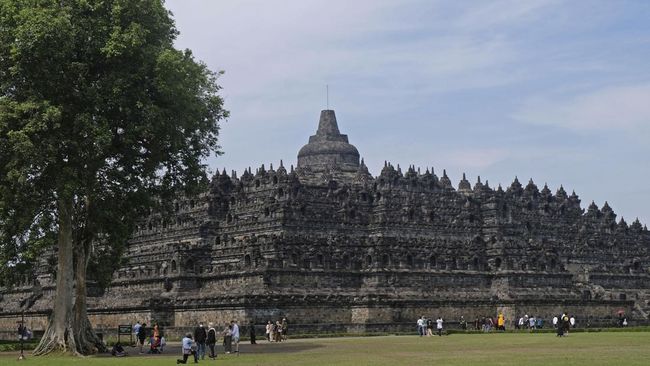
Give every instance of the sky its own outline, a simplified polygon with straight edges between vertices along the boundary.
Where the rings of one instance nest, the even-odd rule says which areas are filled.
[[[525,185],[531,178],[541,189],[546,182],[553,193],[562,185],[569,193],[575,189],[585,208],[593,201],[601,208],[605,201],[630,224],[636,218],[650,225],[650,1],[546,0],[447,1],[423,0],[276,0],[166,0],[180,32],[175,47],[190,50],[213,71],[226,71],[218,80],[230,117],[222,123],[220,137],[224,155],[208,159],[211,169],[243,172],[244,168],[296,163],[298,151],[316,131],[320,111],[328,106],[326,90],[329,86],[329,108],[335,110],[340,129],[358,149],[373,175],[378,175],[385,160],[399,166],[433,167],[439,177],[444,168],[456,186],[464,171],[472,184],[480,176],[483,182],[508,187],[516,176]]]

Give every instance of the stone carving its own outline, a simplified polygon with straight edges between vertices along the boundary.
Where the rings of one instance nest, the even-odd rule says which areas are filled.
[[[346,135],[340,134],[334,110],[322,111],[317,132],[299,152],[297,168],[286,169],[282,160],[277,168],[246,169],[240,177],[224,170],[213,177],[208,190],[197,197],[177,199],[172,218],[155,212],[139,224],[126,253],[128,264],[116,272],[112,285],[104,294],[90,299],[90,313],[118,313],[127,321],[131,313],[163,313],[169,326],[184,327],[183,313],[191,311],[214,317],[224,314],[266,323],[268,317],[288,316],[297,331],[312,329],[314,321],[332,325],[331,330],[367,331],[397,328],[433,311],[448,318],[486,316],[500,306],[548,317],[564,308],[578,315],[605,318],[623,307],[639,318],[647,316],[650,297],[650,233],[637,219],[630,225],[617,217],[607,202],[600,210],[593,201],[585,212],[575,191],[569,196],[561,185],[554,195],[546,184],[540,189],[531,179],[524,187],[517,178],[504,190],[500,185],[495,189],[479,178],[473,187],[464,175],[455,190],[445,170],[440,178],[428,167],[424,172],[411,165],[405,171],[386,162],[378,177],[373,177]],[[14,311],[9,294],[5,294],[0,303],[5,314]],[[34,309],[47,311],[49,298],[45,296]],[[165,301],[164,311],[147,307],[156,300]]]

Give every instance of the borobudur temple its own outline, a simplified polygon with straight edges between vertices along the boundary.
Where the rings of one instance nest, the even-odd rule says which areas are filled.
[[[410,168],[403,170],[386,162],[379,176],[373,177],[346,135],[340,133],[334,111],[323,110],[316,133],[298,153],[297,167],[266,166],[240,174],[216,173],[205,193],[175,202],[172,216],[154,213],[139,224],[126,253],[126,264],[114,273],[110,287],[89,293],[89,317],[98,330],[110,333],[119,324],[157,321],[173,334],[193,326],[199,321],[225,322],[236,317],[242,324],[261,324],[286,316],[293,332],[330,332],[353,333],[413,330],[419,316],[443,316],[451,325],[462,316],[467,320],[503,312],[509,322],[525,313],[548,318],[561,312],[573,313],[581,324],[606,325],[622,310],[632,322],[646,322],[650,311],[650,232],[637,220],[629,225],[605,203],[600,209],[593,202],[584,210],[577,195],[560,188],[554,193],[545,185],[541,189],[531,181],[524,185],[515,179],[509,187],[490,187],[487,181],[472,184],[464,177],[455,188],[446,173]],[[18,287],[2,290],[0,301],[0,328],[13,334],[21,301],[37,286],[43,294],[26,314],[30,328],[43,330],[54,292],[54,277],[42,269]]]

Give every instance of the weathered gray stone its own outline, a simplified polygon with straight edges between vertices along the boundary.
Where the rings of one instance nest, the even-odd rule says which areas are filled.
[[[517,179],[505,190],[479,181],[473,186],[463,177],[456,191],[444,171],[441,178],[427,169],[424,173],[412,166],[403,171],[387,162],[378,177],[372,177],[355,147],[339,131],[334,111],[322,111],[318,131],[299,152],[297,168],[288,171],[281,162],[277,169],[261,167],[253,173],[249,168],[241,176],[216,173],[207,191],[197,197],[178,199],[172,219],[154,213],[139,224],[126,253],[129,263],[115,272],[111,287],[89,299],[91,318],[98,326],[108,328],[140,319],[182,329],[202,320],[222,323],[235,317],[247,324],[251,319],[259,324],[286,315],[294,332],[412,330],[415,319],[422,315],[447,317],[451,322],[463,315],[467,321],[503,310],[509,321],[525,313],[549,318],[565,310],[576,315],[580,323],[610,322],[621,308],[636,321],[648,320],[650,293],[650,233],[636,220],[630,227],[622,218],[619,222],[607,203],[600,210],[593,202],[585,212],[576,193],[569,196],[561,186],[554,195],[546,185],[540,190],[531,180],[524,188]],[[18,300],[31,290],[28,286],[2,293],[0,328],[14,325]],[[32,309],[35,324],[42,325],[53,294],[51,277],[39,275],[45,293]]]

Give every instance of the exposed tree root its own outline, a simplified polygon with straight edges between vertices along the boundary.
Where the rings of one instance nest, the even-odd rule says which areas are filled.
[[[99,352],[106,352],[107,348],[94,331],[90,322],[85,312],[80,317],[79,323],[76,328],[77,329],[76,340],[76,349],[78,353],[85,355],[93,354]]]
[[[55,352],[78,354],[77,350],[76,339],[71,336],[73,333],[72,325],[69,321],[61,335],[56,331],[51,320],[39,344],[33,352],[33,354],[37,356],[44,355]]]

